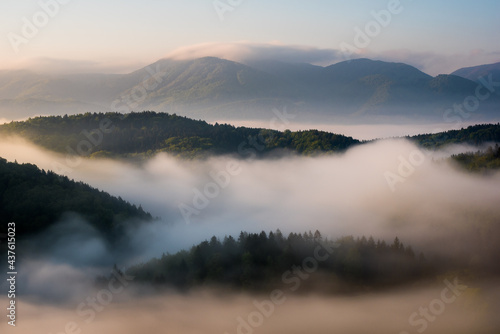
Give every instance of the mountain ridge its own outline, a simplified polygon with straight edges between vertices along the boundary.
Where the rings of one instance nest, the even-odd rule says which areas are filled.
[[[480,77],[486,77],[491,74],[496,82],[500,80],[500,62],[495,63],[486,64],[475,66],[461,68],[451,73],[453,75],[459,76],[473,81],[477,82]]]
[[[218,119],[268,119],[273,108],[286,106],[297,114],[299,120],[350,121],[363,120],[373,122],[401,117],[410,120],[431,120],[442,119],[444,111],[454,104],[462,102],[464,98],[474,94],[477,83],[468,79],[454,75],[441,75],[433,77],[410,65],[362,58],[343,62],[324,67],[301,63],[297,64],[274,61],[264,61],[245,64],[214,57],[204,57],[190,60],[161,59],[150,65],[127,74],[103,74],[43,75],[27,71],[15,72],[0,72],[0,111],[6,118],[17,119],[34,115],[116,111],[124,113],[141,110],[156,110],[214,121]],[[493,96],[481,104],[481,109],[472,117],[497,118],[500,98]],[[69,109],[70,102],[77,111]]]

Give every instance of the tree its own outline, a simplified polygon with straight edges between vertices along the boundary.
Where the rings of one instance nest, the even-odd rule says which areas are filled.
[[[393,249],[395,251],[399,251],[404,249],[404,247],[402,243],[400,241],[398,237],[397,236],[394,240],[393,244],[391,245],[391,249]]]
[[[314,234],[314,241],[316,241],[317,242],[322,240],[322,236],[320,232],[318,231],[320,230],[316,230]]]

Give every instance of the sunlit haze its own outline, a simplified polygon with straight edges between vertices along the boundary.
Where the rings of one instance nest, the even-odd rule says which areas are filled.
[[[105,0],[0,0],[0,334],[201,334],[327,334],[500,334],[500,85],[500,0],[438,0]]]
[[[95,0],[81,1],[76,0],[68,1],[42,0],[38,1],[3,1],[0,5],[0,17],[2,24],[0,31],[0,66],[5,69],[24,68],[61,70],[67,72],[97,72],[122,73],[131,71],[160,59],[179,49],[194,45],[216,45],[238,43],[275,46],[292,49],[290,58],[327,65],[342,60],[335,56],[342,43],[353,45],[356,35],[356,28],[364,29],[374,18],[373,13],[387,9],[391,1],[338,1],[292,2],[283,0],[271,1],[234,1],[239,5],[217,10],[212,1],[155,0],[139,1],[124,1],[112,0],[104,2]],[[449,73],[459,68],[498,61],[500,50],[495,33],[500,30],[498,15],[500,3],[494,0],[477,2],[467,1],[419,1],[401,0],[384,28],[360,50],[360,54],[367,57],[385,60],[406,62],[430,74]],[[11,41],[13,33],[24,38],[23,31],[29,36],[14,48]],[[292,50],[298,46],[310,48],[310,54],[306,57]],[[39,23],[38,33],[26,28],[26,20]],[[45,21],[43,10],[53,15]],[[224,57],[224,52],[212,55]],[[235,54],[228,53],[227,58]]]

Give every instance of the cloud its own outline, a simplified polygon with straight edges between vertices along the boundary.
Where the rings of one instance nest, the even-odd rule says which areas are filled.
[[[193,59],[208,56],[218,57],[238,62],[249,63],[260,60],[276,60],[293,63],[309,63],[317,65],[326,66],[347,60],[340,50],[297,45],[285,45],[277,43],[266,43],[234,42],[232,43],[206,43],[182,47],[168,54],[166,58],[181,59]],[[354,54],[350,58],[368,58],[386,61],[407,63],[434,77],[439,74],[448,74],[460,68],[498,62],[500,58],[500,52],[489,52],[479,49],[473,49],[467,54],[444,54],[429,52],[418,52],[407,49],[396,49],[379,52],[375,52],[365,48],[358,54]]]
[[[225,293],[219,291],[193,290],[185,294],[151,292],[149,288],[130,285],[119,295],[101,305],[94,321],[88,322],[74,310],[100,293],[91,285],[96,275],[106,273],[115,259],[120,267],[190,247],[212,236],[237,235],[241,230],[256,232],[280,229],[285,233],[319,229],[331,239],[349,234],[381,237],[390,242],[396,235],[419,252],[470,260],[472,265],[481,264],[497,268],[500,185],[500,173],[485,177],[459,171],[439,159],[471,147],[454,147],[434,152],[421,151],[406,140],[385,140],[352,148],[343,154],[318,157],[285,156],[259,160],[218,157],[200,161],[182,161],[162,153],[142,165],[106,160],[87,160],[65,173],[71,178],[80,180],[137,204],[164,219],[130,229],[128,242],[117,246],[115,251],[106,248],[95,230],[77,216],[67,216],[41,237],[48,245],[46,258],[27,253],[23,258],[23,272],[18,277],[23,290],[17,305],[22,314],[17,327],[19,333],[62,332],[68,322],[73,321],[84,331],[98,334],[111,332],[134,333],[139,331],[185,333],[238,333],[239,317],[245,319],[256,310],[254,302],[263,302],[269,295]],[[415,332],[418,327],[407,319],[422,307],[434,307],[446,285],[441,281],[389,291],[351,296],[337,296],[305,294],[307,288],[294,295],[284,283],[281,289],[287,292],[284,304],[275,306],[275,310],[257,330],[262,333],[303,333],[307,331],[317,333],[388,333]],[[473,288],[447,307],[436,321],[428,321],[426,333],[488,332],[487,329],[498,329],[498,298],[485,299],[482,295],[499,296],[498,285],[475,280]],[[51,169],[54,162],[64,163],[64,156],[45,151],[26,142],[1,139],[0,156],[12,160],[35,163],[45,169]],[[178,203],[192,204],[196,189],[203,193],[207,185],[214,182],[214,176],[224,185],[203,209],[187,225],[178,209]],[[403,175],[404,182],[398,183],[392,193],[384,176],[387,171]],[[228,178],[224,173],[229,163],[238,164],[240,172]],[[424,158],[410,170],[407,165],[402,169],[402,160],[413,161],[421,153]],[[306,283],[321,283],[322,276]],[[0,325],[2,332],[7,325],[3,321]],[[115,255],[126,249],[121,258]],[[27,250],[28,243],[18,247]],[[0,297],[2,305],[6,297]]]
[[[68,74],[97,73],[111,73],[116,74],[125,73],[129,73],[147,65],[146,63],[140,63],[136,61],[126,61],[114,59],[112,60],[88,60],[66,59],[43,57],[39,57],[35,58],[27,58],[19,60],[14,66],[9,69],[21,69],[30,70],[39,73],[43,73],[55,75]]]
[[[206,290],[184,295],[172,294],[158,294],[154,297],[129,299],[125,301],[116,301],[100,306],[99,312],[94,312],[95,318],[81,317],[75,311],[76,307],[41,305],[21,301],[18,306],[23,316],[19,320],[15,330],[20,334],[37,333],[61,333],[69,322],[74,322],[78,331],[97,334],[112,333],[133,334],[142,332],[153,333],[163,332],[192,334],[197,333],[217,334],[224,333],[282,333],[299,334],[307,332],[316,333],[344,333],[349,334],[372,333],[413,333],[419,330],[430,334],[473,333],[494,333],[498,326],[498,321],[494,310],[498,310],[498,303],[496,298],[485,298],[480,289],[473,289],[476,293],[466,291],[455,299],[453,294],[444,295],[455,301],[447,304],[440,302],[443,290],[447,286],[441,282],[430,288],[407,289],[380,294],[367,294],[354,297],[340,296],[300,296],[289,293],[284,295],[283,303],[274,305],[269,300],[269,295],[252,295],[242,294],[228,295]],[[490,296],[498,296],[499,287],[487,286],[484,291]],[[2,331],[8,326],[4,320],[0,326]],[[409,321],[410,316],[415,313],[413,321]],[[424,313],[417,314],[424,308]],[[4,305],[6,300],[0,299]]]
[[[273,60],[294,63],[308,63],[322,66],[326,66],[346,60],[346,56],[338,49],[328,48],[323,48],[301,45],[288,45],[277,42],[273,43],[255,43],[242,41],[225,43],[219,42],[198,44],[181,47],[167,54],[165,58],[180,59],[178,60],[193,59],[210,56],[250,64],[255,61],[266,60]],[[500,52],[490,52],[480,49],[472,49],[468,54],[445,54],[429,52],[418,52],[407,49],[396,49],[379,52],[375,52],[368,49],[362,49],[359,54],[354,54],[350,58],[367,58],[395,62],[402,62],[416,67],[424,72],[434,76],[440,74],[448,74],[460,68],[498,62],[500,58]],[[11,69],[28,69],[39,73],[62,74],[91,73],[129,73],[148,65],[147,62],[130,61],[115,59],[92,60],[60,59],[45,57],[20,59]],[[150,59],[151,64],[157,59]]]
[[[216,57],[244,63],[261,60],[277,60],[292,63],[308,63],[322,65],[328,65],[343,60],[339,51],[332,49],[323,49],[314,47],[295,45],[286,45],[275,43],[270,43],[266,44],[262,43],[236,42],[234,43],[204,43],[180,48],[167,55],[167,58],[180,59],[193,59],[208,56]]]
[[[500,212],[497,204],[500,197],[500,174],[482,177],[459,171],[445,163],[433,162],[460,150],[456,148],[445,151],[431,152],[423,151],[405,140],[385,140],[352,148],[343,154],[313,158],[290,156],[261,160],[227,157],[220,157],[199,161],[183,161],[162,153],[141,166],[109,160],[83,160],[79,166],[65,170],[66,175],[123,198],[162,218],[160,222],[130,232],[132,249],[137,250],[136,258],[145,258],[187,248],[214,235],[221,237],[228,234],[235,236],[241,231],[256,232],[280,229],[285,233],[319,229],[331,238],[352,234],[356,236],[372,236],[390,241],[396,236],[422,250],[458,256],[469,251],[460,241],[463,235],[484,227],[489,221],[495,228],[499,223],[490,222],[491,218],[500,216]],[[53,169],[54,163],[65,164],[65,157],[44,151],[30,145],[3,140],[0,146],[0,156],[12,161],[36,163],[40,168]],[[387,178],[387,173],[401,176],[392,191]],[[226,168],[231,164],[238,166],[238,173],[229,176]],[[193,214],[182,215],[181,207],[193,209]],[[419,162],[417,166],[400,165],[412,159]],[[452,240],[444,250],[442,240]],[[470,240],[468,244],[477,246],[476,240]],[[471,221],[470,216],[480,217]]]
[[[18,276],[18,286],[22,288],[22,295],[28,300],[32,300],[48,304],[57,303],[65,303],[78,301],[83,296],[92,288],[92,275],[96,276],[99,272],[88,267],[84,269],[75,267],[67,263],[54,263],[46,259],[42,260],[34,260],[30,258],[26,258],[23,264],[23,271]]]

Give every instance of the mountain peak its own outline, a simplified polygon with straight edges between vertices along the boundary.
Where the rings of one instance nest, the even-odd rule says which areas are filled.
[[[496,63],[488,64],[470,67],[461,68],[455,71],[451,74],[474,81],[478,81],[482,77],[487,77],[491,74],[493,81],[500,81],[500,62]]]
[[[326,68],[330,75],[344,81],[356,81],[365,77],[377,75],[382,76],[394,82],[415,83],[433,79],[431,76],[410,65],[402,63],[379,61],[381,60],[373,60],[365,58],[359,58],[338,63],[331,65]]]

